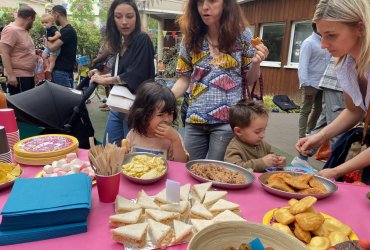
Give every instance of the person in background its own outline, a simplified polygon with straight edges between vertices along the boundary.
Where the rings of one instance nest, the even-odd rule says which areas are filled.
[[[30,7],[26,5],[21,5],[18,10],[17,15],[14,22],[11,23],[4,28],[1,33],[0,48],[3,66],[5,70],[5,74],[7,77],[7,83],[9,94],[12,95],[32,89],[35,85],[34,76],[35,63],[36,59],[35,51],[35,47],[29,32],[31,29],[35,20],[36,12]]]
[[[320,81],[319,86],[322,91],[322,111],[315,127],[310,134],[314,134],[319,132],[322,128],[331,123],[342,111],[345,107],[343,96],[343,92],[338,83],[338,82],[335,70],[335,65],[334,58],[332,58],[324,73]],[[297,156],[292,160],[291,165],[296,166],[302,166],[308,168],[312,168],[312,167],[308,160],[308,157],[299,155],[301,156]],[[331,147],[338,140],[339,136],[331,138],[330,143]],[[315,150],[310,154],[313,154]]]
[[[163,155],[167,160],[182,162],[188,162],[189,156],[184,147],[183,141],[181,136],[173,126],[176,122],[178,114],[176,98],[170,90],[161,84],[153,82],[149,82],[144,84],[138,89],[135,101],[130,109],[128,117],[128,124],[131,129],[126,138],[126,146],[128,152],[148,152]]]
[[[319,83],[327,66],[330,61],[330,55],[327,50],[321,48],[321,38],[316,29],[316,23],[311,24],[314,31],[309,37],[303,41],[300,50],[298,73],[302,98],[302,105],[299,118],[299,138],[305,137],[311,130],[315,128],[318,119],[322,110],[322,91],[319,87]]]
[[[322,129],[319,133],[299,139],[295,147],[299,153],[304,155],[311,151],[313,147],[321,144],[326,140],[338,135],[350,129],[363,120],[365,115],[369,108],[370,98],[370,81],[369,77],[370,69],[370,2],[367,0],[322,0],[317,4],[313,20],[316,23],[318,31],[322,37],[321,46],[329,51],[333,57],[338,57],[339,60],[336,67],[338,82],[344,93],[344,98],[346,107],[334,121]],[[351,159],[338,166],[320,171],[319,174],[328,178],[337,178],[355,170],[363,169],[370,165],[370,147]]]
[[[252,172],[264,172],[265,169],[271,167],[284,167],[286,164],[286,158],[278,155],[271,151],[271,146],[266,142],[264,140],[266,128],[268,124],[268,115],[269,111],[263,103],[259,101],[249,101],[242,99],[235,105],[230,108],[229,119],[231,128],[234,134],[234,138],[230,142],[226,149],[224,160],[226,162],[232,163],[247,169]]]
[[[93,59],[92,64],[93,62],[93,68],[95,68],[99,70],[101,74],[109,74],[112,70],[113,62],[114,64],[115,55],[109,51],[109,49],[105,42],[104,42],[100,49],[99,49],[97,57]],[[101,109],[99,110],[104,111],[111,111],[106,103],[104,103],[98,107]],[[105,88],[105,92],[107,99],[108,97],[110,92],[111,86],[106,84]],[[106,102],[106,97],[105,100]]]
[[[145,81],[150,79],[154,79],[154,47],[147,33],[141,31],[141,24],[139,12],[137,6],[133,0],[114,0],[111,5],[108,12],[108,16],[106,32],[106,43],[111,52],[119,56],[118,75],[114,76],[114,72],[115,65],[113,65],[112,73],[108,75],[99,75],[96,70],[92,72],[91,81],[103,85],[110,85],[114,84],[126,86],[132,93],[136,93],[137,88]],[[103,140],[105,143],[108,134],[108,142],[120,145],[122,139],[125,138],[128,132],[127,118],[127,114],[111,110],[109,113]]]
[[[69,22],[67,18],[67,12],[65,8],[61,5],[55,5],[52,9],[51,13],[54,18],[57,25],[61,27],[60,32],[62,36],[58,39],[53,41],[49,40],[47,45],[48,51],[57,51],[60,47],[60,53],[56,60],[55,66],[52,72],[52,81],[57,84],[67,87],[73,87],[73,71],[76,60],[77,42],[77,35],[75,30]]]
[[[184,35],[180,48],[176,72],[181,75],[172,89],[177,98],[183,96],[186,90],[192,85],[189,107],[186,113],[185,136],[185,146],[190,155],[190,160],[207,158],[217,160],[223,160],[226,148],[233,136],[229,123],[229,108],[245,95],[246,87],[244,82],[253,83],[260,77],[260,64],[268,55],[268,48],[262,44],[252,47],[251,42],[252,36],[247,23],[236,0],[189,0],[186,4],[185,11],[178,21],[181,30]]]
[[[55,51],[50,51],[47,47],[47,43],[50,41],[55,41],[60,38],[61,38],[61,34],[55,25],[54,26],[55,21],[53,16],[49,14],[43,14],[41,17],[41,23],[46,31],[45,42],[44,41],[45,48],[43,52],[43,57],[44,59],[48,59],[49,63],[46,72],[50,73],[53,71],[57,57],[60,53],[60,48],[59,48]]]

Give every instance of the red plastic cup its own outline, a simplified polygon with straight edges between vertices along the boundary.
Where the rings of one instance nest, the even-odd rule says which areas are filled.
[[[121,175],[120,171],[119,173],[109,176],[96,175],[96,179],[99,198],[100,201],[106,203],[111,203],[115,201],[116,197],[119,192],[119,187]]]
[[[7,109],[0,109],[0,125],[4,126],[5,128],[6,133],[10,133],[18,131],[18,128],[15,115],[14,112],[14,110],[9,108],[5,108]]]

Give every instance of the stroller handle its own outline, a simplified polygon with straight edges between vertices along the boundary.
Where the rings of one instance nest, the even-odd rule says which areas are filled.
[[[78,105],[76,105],[73,109],[73,113],[68,121],[64,126],[64,128],[65,132],[70,133],[71,133],[72,125],[71,125],[76,117],[79,115],[81,110],[84,106],[86,102],[86,101],[95,90],[97,86],[97,84],[95,83],[91,83],[88,88],[84,91],[83,92],[83,97]],[[86,76],[86,78],[84,80],[88,78]],[[89,78],[88,81],[90,80]]]

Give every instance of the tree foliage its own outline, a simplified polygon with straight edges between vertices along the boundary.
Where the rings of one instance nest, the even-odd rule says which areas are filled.
[[[0,18],[0,27],[4,27],[10,23],[14,21],[14,17],[13,14],[17,12],[17,10],[16,8],[6,7],[0,7],[0,11],[2,14],[2,16]]]

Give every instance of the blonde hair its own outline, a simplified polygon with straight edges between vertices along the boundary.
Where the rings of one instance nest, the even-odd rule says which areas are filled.
[[[43,20],[47,21],[51,21],[53,24],[55,21],[55,20],[53,16],[50,14],[46,13],[42,15],[40,19],[41,21]]]
[[[370,0],[320,0],[316,7],[313,19],[314,22],[321,19],[330,21],[334,21],[346,23],[349,25],[353,26],[353,24],[362,21],[364,25],[364,33],[362,39],[361,52],[359,58],[357,58],[356,63],[358,75],[361,77],[365,77],[367,74],[367,72],[370,68]],[[339,58],[339,62],[343,60],[347,56],[345,55]]]

